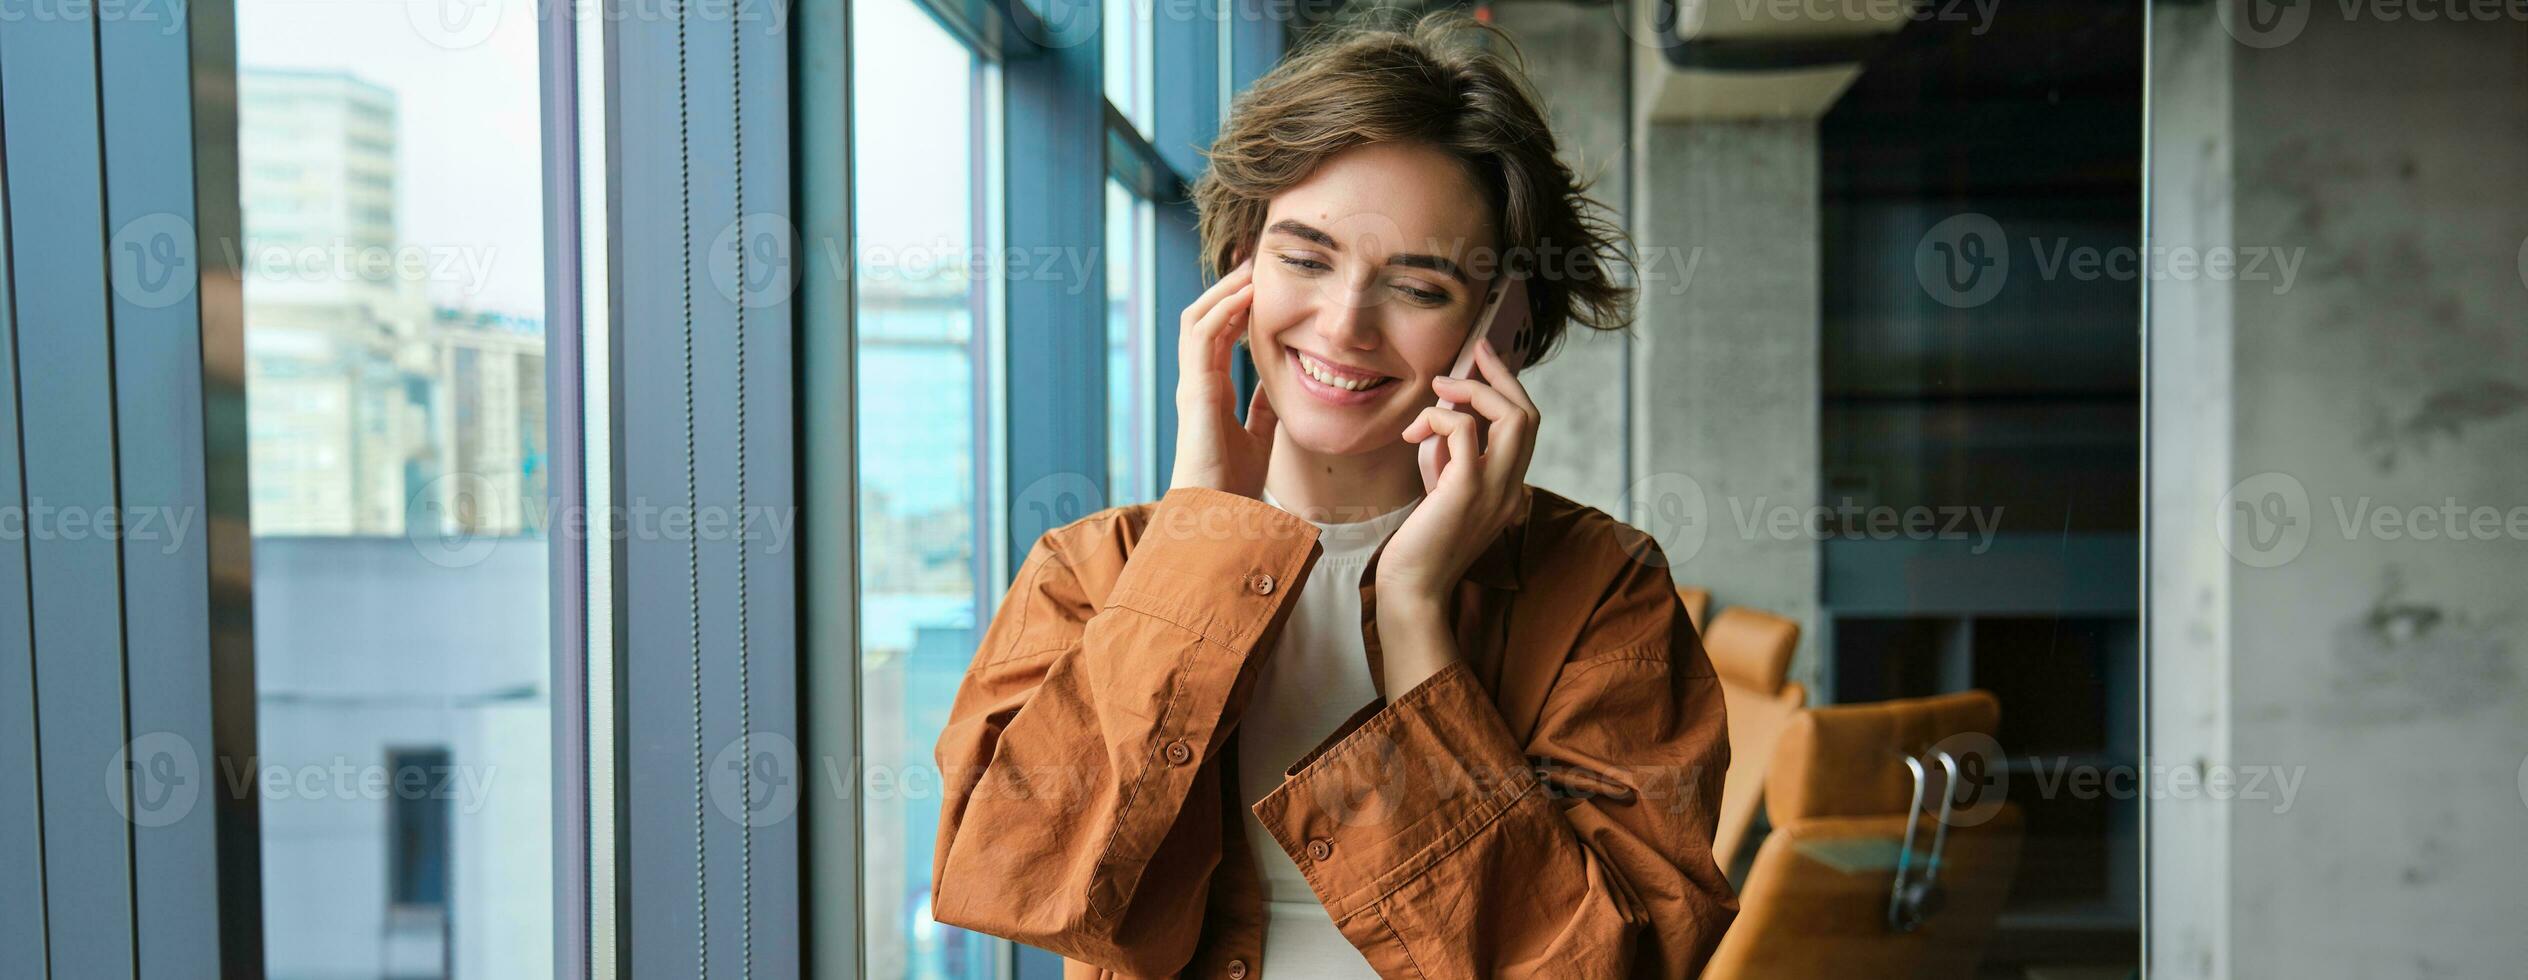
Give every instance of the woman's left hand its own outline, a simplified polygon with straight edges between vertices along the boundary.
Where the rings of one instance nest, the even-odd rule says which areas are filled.
[[[1478,342],[1475,379],[1433,378],[1434,391],[1463,408],[1427,407],[1403,433],[1404,439],[1417,445],[1430,438],[1448,439],[1448,459],[1436,485],[1386,542],[1378,562],[1375,587],[1383,614],[1395,602],[1438,611],[1457,583],[1518,511],[1529,491],[1525,480],[1540,419],[1537,407],[1487,339]],[[1486,428],[1479,446],[1478,421],[1466,409],[1482,416]]]

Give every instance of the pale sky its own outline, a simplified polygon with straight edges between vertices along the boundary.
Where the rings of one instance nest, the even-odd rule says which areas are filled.
[[[855,196],[857,232],[864,246],[903,249],[970,248],[968,197],[971,56],[910,0],[861,0],[857,3],[854,84],[858,90],[855,155],[859,189]],[[1024,163],[1011,160],[1006,166],[1015,169]]]
[[[430,285],[433,301],[517,313],[540,313],[543,287],[537,27],[532,0],[239,0],[238,21],[240,66],[343,70],[398,92],[398,227],[407,245],[462,250],[487,258],[479,285],[468,274]],[[967,54],[908,0],[862,0],[855,77],[861,85],[858,214],[862,242],[902,248],[965,248]]]
[[[397,165],[399,234],[406,244],[438,249],[464,249],[483,258],[481,283],[468,274],[430,283],[429,296],[437,303],[540,315],[542,307],[542,193],[539,168],[541,113],[537,91],[537,33],[532,0],[486,0],[451,4],[443,21],[437,3],[396,0],[238,0],[239,66],[343,70],[396,91],[398,99]]]

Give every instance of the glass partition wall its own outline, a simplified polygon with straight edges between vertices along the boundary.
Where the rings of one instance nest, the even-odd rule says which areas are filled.
[[[161,539],[0,535],[1,639],[21,681],[0,685],[0,726],[19,734],[0,780],[25,800],[0,869],[33,902],[0,904],[0,932],[63,975],[157,975],[190,954],[229,973],[278,977],[969,976],[1032,975],[1050,961],[929,918],[933,740],[1020,542],[1054,522],[1160,492],[1174,337],[1161,311],[1198,291],[1185,190],[1223,89],[1272,61],[1272,19],[1138,4],[809,0],[799,5],[296,5],[253,0],[125,19],[85,8],[0,32],[0,332],[1,434],[0,507],[162,505],[192,520]],[[841,391],[844,422],[794,439],[795,405],[828,412]]]
[[[998,75],[912,0],[861,0],[854,5],[854,274],[858,466],[860,697],[863,778],[861,799],[865,976],[959,978],[996,976],[998,940],[932,922],[928,905],[938,796],[918,791],[963,669],[993,597],[988,410],[998,370],[991,343],[985,158],[996,141],[986,92]]]
[[[237,10],[237,131],[254,599],[258,775],[268,787],[261,802],[265,955],[270,977],[503,977],[545,973],[554,963],[552,592],[547,539],[552,524],[547,325],[540,104],[539,46],[533,3],[491,3],[456,19],[408,18],[400,5],[245,2]]]

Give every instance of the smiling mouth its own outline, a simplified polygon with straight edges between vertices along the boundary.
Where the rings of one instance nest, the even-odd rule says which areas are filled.
[[[1293,348],[1292,352],[1304,373],[1310,378],[1326,386],[1354,392],[1364,392],[1378,389],[1397,380],[1389,376],[1342,372],[1311,355]]]

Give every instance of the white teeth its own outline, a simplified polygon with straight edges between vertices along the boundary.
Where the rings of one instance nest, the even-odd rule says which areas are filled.
[[[1353,391],[1365,390],[1382,383],[1384,379],[1373,381],[1356,381],[1346,378],[1339,377],[1323,371],[1304,355],[1300,355],[1299,360],[1303,369],[1310,377],[1324,384]]]

